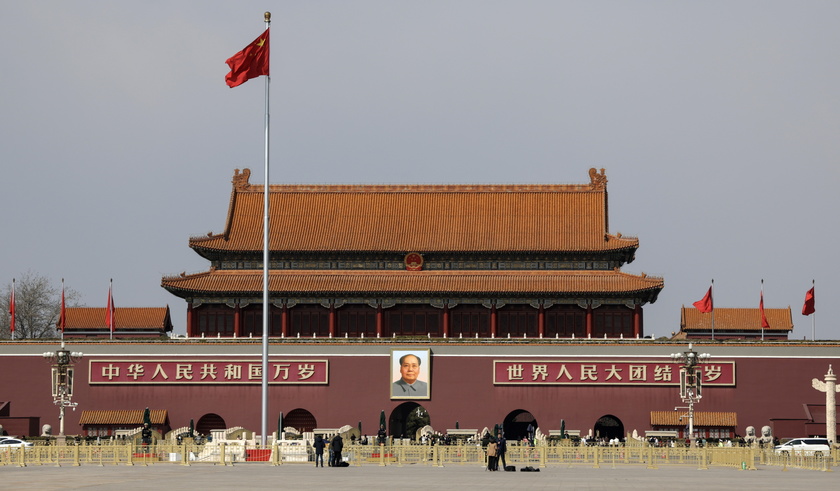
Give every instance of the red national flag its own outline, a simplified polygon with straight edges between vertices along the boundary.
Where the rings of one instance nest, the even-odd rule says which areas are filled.
[[[712,287],[710,287],[706,295],[700,300],[693,303],[693,306],[697,308],[700,312],[705,313],[712,312],[713,308]]]
[[[765,312],[763,298],[763,290],[762,290],[760,298],[759,311],[760,311],[761,323],[761,328],[769,328],[771,327],[766,317]]]
[[[815,288],[813,287],[806,292],[804,304],[802,310],[802,315],[810,315],[815,313]]]
[[[106,310],[105,321],[106,325],[112,333],[115,331],[115,309],[112,292],[112,287],[109,286],[109,290]]]
[[[264,33],[245,48],[228,59],[226,61],[231,70],[226,76],[226,82],[229,87],[233,88],[253,78],[263,75],[269,76],[269,29],[266,29]]]
[[[62,283],[61,302],[59,321],[59,327],[61,332],[63,333],[65,329],[66,320],[65,297],[65,291]]]
[[[15,295],[14,280],[13,282],[13,286],[10,299],[9,314],[10,312],[10,333],[14,333],[15,331],[16,318],[15,311]]]

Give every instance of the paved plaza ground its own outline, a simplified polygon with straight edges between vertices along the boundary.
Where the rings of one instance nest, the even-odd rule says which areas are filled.
[[[234,466],[201,465],[105,466],[55,467],[39,466],[23,467],[0,466],[0,487],[5,490],[48,490],[71,489],[100,490],[167,490],[171,489],[232,490],[273,489],[303,490],[324,489],[347,490],[398,489],[408,486],[417,489],[497,489],[652,490],[698,488],[706,490],[731,489],[751,490],[834,489],[840,478],[837,473],[765,467],[750,471],[714,467],[707,470],[678,466],[663,466],[657,469],[648,469],[642,466],[563,467],[559,466],[546,468],[537,473],[513,472],[488,472],[478,466],[450,466],[441,468],[417,465],[379,467],[374,465],[345,468],[318,468],[308,465],[287,465],[275,467],[263,464],[238,464]]]

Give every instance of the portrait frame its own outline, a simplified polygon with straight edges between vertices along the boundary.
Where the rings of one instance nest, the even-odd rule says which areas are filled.
[[[390,399],[395,400],[430,400],[432,384],[431,381],[431,350],[428,348],[396,348],[391,350],[389,381],[388,385],[389,389]],[[414,384],[410,385],[406,384],[403,378],[401,371],[400,359],[408,355],[414,355],[419,361],[419,373]]]

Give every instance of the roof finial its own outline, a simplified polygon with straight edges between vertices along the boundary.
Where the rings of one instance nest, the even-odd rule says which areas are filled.
[[[236,190],[247,190],[250,186],[249,179],[251,170],[248,168],[244,168],[240,173],[240,169],[236,169],[232,181],[233,185]]]
[[[600,169],[600,175],[596,168],[590,168],[589,173],[591,181],[591,186],[595,189],[604,189],[607,183],[607,179],[605,175],[605,169],[603,168]]]

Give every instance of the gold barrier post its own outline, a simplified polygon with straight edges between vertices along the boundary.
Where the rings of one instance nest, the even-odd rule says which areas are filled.
[[[755,453],[756,453],[755,449],[749,448],[746,449],[748,456],[748,467],[747,465],[748,470],[754,471],[758,469],[756,467],[755,464]]]
[[[226,443],[222,441],[219,445],[220,457],[220,464],[224,466],[228,466],[226,459]]]
[[[280,455],[280,447],[278,446],[276,441],[274,441],[272,447],[272,453],[271,451],[272,459],[272,465],[277,466],[282,464],[282,455]]]
[[[379,445],[380,449],[379,453],[380,461],[379,465],[381,466],[385,466],[385,461],[384,457],[385,451],[385,445],[380,443]]]

